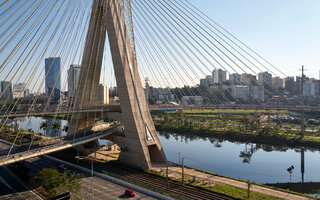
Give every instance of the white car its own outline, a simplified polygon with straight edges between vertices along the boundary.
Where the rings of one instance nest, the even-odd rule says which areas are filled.
[[[63,164],[59,165],[59,168],[65,171],[66,170],[70,169],[69,168]]]

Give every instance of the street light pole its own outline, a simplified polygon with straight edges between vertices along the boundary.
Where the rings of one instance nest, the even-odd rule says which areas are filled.
[[[166,160],[166,173],[167,187],[167,193],[169,188],[168,175],[168,160]]]
[[[93,169],[93,157],[90,157],[91,161],[91,169],[92,183],[92,199],[94,200],[94,184]]]
[[[93,169],[93,157],[92,156],[88,157],[89,156],[85,157],[77,156],[75,158],[79,161],[81,159],[85,159],[90,158],[91,162],[91,171],[92,185],[92,200],[94,200],[94,178],[93,174],[94,176]]]
[[[185,180],[184,175],[184,157],[182,157],[182,184],[184,187],[184,178]]]
[[[291,166],[288,168],[287,169],[288,173],[289,171],[290,176],[289,187],[291,183],[291,178],[292,172],[294,168],[293,164],[292,166]]]

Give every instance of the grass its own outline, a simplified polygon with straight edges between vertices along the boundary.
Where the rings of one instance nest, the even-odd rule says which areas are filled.
[[[266,185],[260,184],[253,182],[250,183],[253,185],[255,185],[264,187],[283,192],[300,196],[306,197],[310,199],[319,199],[319,198],[307,195],[294,191],[280,188]],[[247,182],[247,181],[237,178],[235,178],[218,174],[211,172],[206,171],[199,169],[188,166],[185,166],[186,168],[193,169],[196,171],[198,171],[203,173],[212,175],[225,178],[234,180],[242,182]]]
[[[209,186],[203,187],[211,191],[216,192],[227,195],[231,196],[238,199],[249,199],[247,198],[247,194],[248,194],[246,189],[240,188],[234,186],[222,184],[217,184],[214,186]],[[250,191],[250,200],[280,200],[283,198],[280,198],[269,195],[256,192]]]
[[[183,110],[183,113],[186,114],[199,113],[197,114],[204,113],[209,113],[213,114],[222,113],[228,113],[237,114],[237,113],[241,114],[258,113],[289,113],[289,111],[269,110],[254,110],[234,109],[194,109],[190,110]],[[166,113],[176,113],[176,111],[166,111]]]
[[[190,182],[186,181],[186,185],[203,190],[207,190],[216,193],[230,197],[237,199],[247,199],[247,190],[245,189],[234,186],[222,184],[217,184],[214,186],[205,186],[209,183],[197,180],[196,182]],[[283,198],[280,198],[269,195],[256,192],[250,191],[250,199],[253,200],[279,200]],[[162,174],[158,172],[152,171],[145,171],[145,172],[154,176],[160,177],[165,179],[166,177]],[[181,179],[172,177],[169,177],[169,180],[175,182],[181,182]],[[240,181],[246,182],[247,181],[240,180]],[[233,179],[235,180],[239,180],[240,179]],[[214,175],[221,176],[216,174]],[[213,174],[215,173],[211,173],[209,174]],[[198,170],[201,171],[203,170]]]

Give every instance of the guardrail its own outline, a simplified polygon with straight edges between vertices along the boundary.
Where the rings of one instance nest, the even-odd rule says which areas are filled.
[[[76,138],[76,139],[61,141],[53,144],[42,146],[41,146],[31,149],[27,151],[16,153],[9,155],[4,155],[0,157],[0,163],[3,162],[7,161],[11,159],[17,159],[23,157],[27,157],[34,154],[41,154],[42,156],[41,152],[51,151],[49,153],[53,152],[54,149],[60,150],[74,146],[76,146],[82,143],[84,143],[88,142],[88,140],[97,138],[98,137],[102,137],[119,131],[121,130],[117,130],[120,124],[116,124],[116,125],[109,128],[103,131],[99,131],[95,133],[82,137]]]

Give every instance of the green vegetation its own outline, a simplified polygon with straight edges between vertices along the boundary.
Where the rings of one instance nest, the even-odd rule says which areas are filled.
[[[320,121],[313,119],[308,121],[307,125],[308,131],[305,132],[305,137],[301,139],[300,126],[295,123],[299,123],[299,120],[295,118],[284,118],[275,117],[274,113],[283,114],[287,112],[283,111],[268,111],[260,110],[256,111],[252,110],[207,110],[186,110],[159,112],[153,115],[154,120],[157,130],[181,133],[200,136],[212,136],[224,139],[231,139],[241,141],[253,142],[257,143],[278,144],[280,145],[285,144],[291,146],[304,146],[308,147],[319,148],[320,140]]]
[[[196,180],[194,183],[191,178],[186,180],[186,185],[197,188],[197,189],[210,191],[219,194],[223,196],[230,197],[237,199],[248,199],[248,190],[230,185],[222,184],[216,184],[213,186],[209,186],[207,181]],[[253,200],[255,199],[259,200],[262,199],[268,199],[275,200],[282,199],[273,196],[256,192],[250,191],[249,195],[250,193],[249,199]],[[147,173],[154,176],[160,177],[164,179],[166,179],[166,177],[163,173],[159,172],[151,171],[144,171]],[[169,177],[169,181],[176,182],[181,182],[180,178]],[[250,182],[250,187],[255,183],[251,182]],[[299,193],[295,193],[295,194],[300,195]],[[225,176],[220,176],[223,177]],[[244,180],[239,180],[242,181]]]
[[[23,129],[18,129],[16,133],[14,126],[10,125],[0,124],[0,127],[2,127],[0,131],[0,139],[7,140],[5,141],[14,142],[15,140],[19,141],[16,143],[27,143],[31,141],[33,138],[33,141],[37,141],[41,139],[32,129],[25,130]]]
[[[232,194],[232,197],[239,199],[261,200],[279,200],[283,198],[273,197],[275,196],[273,196],[255,192],[251,191],[250,192],[250,196],[248,199],[248,194],[247,189],[239,188],[234,186],[222,184],[217,184],[213,186],[205,186],[206,189],[215,192],[219,192],[219,193],[228,195]]]
[[[81,184],[80,179],[84,177],[82,174],[78,174],[74,173],[70,174],[64,173],[61,174],[57,169],[49,168],[44,168],[36,175],[35,180],[38,184],[40,184],[46,193],[51,197],[67,192],[70,192],[74,194],[78,194],[81,190],[82,188]]]
[[[193,109],[191,110],[184,110],[183,113],[186,114],[190,114],[194,113],[201,114],[215,114],[226,113],[235,114],[239,114],[243,115],[244,114],[248,114],[253,113],[251,114],[258,113],[266,114],[271,113],[289,113],[289,111],[280,110],[282,111],[276,110],[253,110],[247,109],[249,110],[239,109]],[[176,111],[168,111],[165,113],[172,114],[176,113]]]
[[[46,130],[48,127],[49,126],[47,121],[43,121],[40,126],[40,130],[41,128],[43,131],[47,131]]]
[[[51,125],[53,126],[51,127],[54,131],[56,134],[58,132],[60,127],[60,123],[59,122],[55,122]]]

